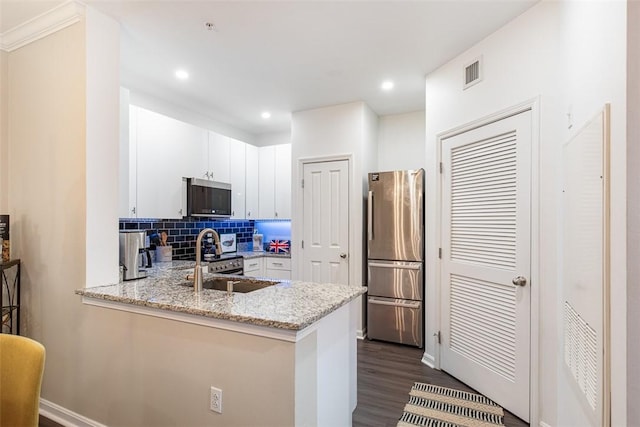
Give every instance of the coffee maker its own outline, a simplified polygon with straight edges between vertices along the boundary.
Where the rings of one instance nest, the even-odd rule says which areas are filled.
[[[152,268],[151,256],[149,249],[146,245],[146,231],[120,231],[119,238],[119,250],[120,264],[124,267],[123,280],[133,280],[148,277],[145,268]]]

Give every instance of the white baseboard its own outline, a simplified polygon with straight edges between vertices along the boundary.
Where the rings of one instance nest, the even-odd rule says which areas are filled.
[[[362,340],[366,338],[366,328],[364,328],[356,331],[356,335],[357,339]]]
[[[39,413],[43,416],[53,421],[66,427],[106,427],[106,426],[98,422],[76,413],[68,409],[42,398],[40,400],[40,406]]]
[[[435,364],[435,358],[431,355],[430,355],[425,352],[423,355],[423,357],[421,360],[422,363],[433,369],[436,369]]]
[[[539,424],[540,427],[551,427],[550,425],[542,421],[540,421]]]

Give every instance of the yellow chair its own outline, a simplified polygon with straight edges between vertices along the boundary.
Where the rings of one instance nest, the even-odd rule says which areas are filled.
[[[29,426],[38,426],[39,418],[39,402],[45,357],[45,349],[40,343],[25,337],[7,334],[0,334],[0,427]]]

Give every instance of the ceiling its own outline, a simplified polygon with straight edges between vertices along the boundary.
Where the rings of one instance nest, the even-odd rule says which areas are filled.
[[[85,0],[84,2],[113,17],[121,23],[121,84],[135,91],[165,100],[257,136],[263,134],[289,130],[292,112],[361,100],[366,102],[379,116],[424,110],[424,76],[462,52],[532,6],[537,0],[349,1],[126,1]],[[3,32],[63,1],[1,0],[0,32]],[[180,68],[189,72],[189,79],[182,81],[175,78],[175,71]],[[380,86],[385,79],[395,82],[393,90],[383,91]],[[263,111],[272,113],[267,121],[261,117]],[[215,30],[206,29],[205,22],[214,23]]]

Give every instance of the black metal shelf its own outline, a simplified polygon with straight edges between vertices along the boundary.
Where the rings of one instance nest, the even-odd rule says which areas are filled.
[[[20,268],[21,266],[19,258],[5,262],[0,263],[0,305],[1,309],[0,324],[0,332],[5,333],[15,334],[19,335],[20,317]],[[7,274],[10,270],[15,268],[15,275]]]

